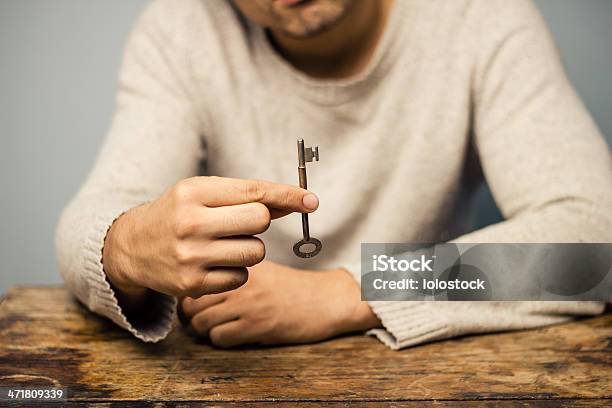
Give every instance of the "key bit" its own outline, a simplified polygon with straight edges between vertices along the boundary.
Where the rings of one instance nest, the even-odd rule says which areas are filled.
[[[299,241],[293,246],[293,250],[296,256],[303,258],[311,258],[317,255],[322,248],[322,243],[317,239],[310,236],[308,213],[302,213],[302,219],[303,239]],[[308,162],[319,161],[319,151],[318,146],[305,148],[303,139],[298,139],[297,143],[298,149],[298,166],[299,184],[302,189],[307,189],[306,163]]]
[[[318,146],[313,147],[315,148],[304,148],[304,158],[305,162],[319,161],[319,153]]]

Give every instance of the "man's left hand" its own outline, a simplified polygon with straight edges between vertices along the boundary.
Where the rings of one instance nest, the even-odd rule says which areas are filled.
[[[380,322],[366,302],[361,302],[359,286],[346,270],[340,269],[321,271],[301,270],[266,261],[249,269],[249,278],[244,286],[228,292],[203,296],[197,299],[183,298],[180,303],[181,314],[197,334],[209,337],[212,343],[221,347],[230,347],[245,344],[278,344],[314,342],[349,332],[361,331],[380,326]]]

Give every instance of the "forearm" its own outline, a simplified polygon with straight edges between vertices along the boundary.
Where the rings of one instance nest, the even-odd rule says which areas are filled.
[[[464,243],[569,243],[579,242],[592,243],[605,243],[612,242],[612,202],[609,198],[596,203],[593,198],[587,196],[553,200],[549,203],[525,210],[510,219],[491,225],[456,238],[451,242]]]
[[[431,341],[465,334],[531,328],[570,320],[575,316],[600,314],[606,306],[601,302],[440,302],[431,301],[423,302],[401,301],[399,302],[369,302],[369,306],[380,320],[385,330],[370,331],[391,348],[398,349]],[[467,234],[457,238],[452,242],[472,243],[587,242],[611,242],[608,214],[600,203],[595,203],[587,197],[553,201],[546,205],[524,211],[510,219]],[[353,273],[359,270],[359,265],[352,265]]]

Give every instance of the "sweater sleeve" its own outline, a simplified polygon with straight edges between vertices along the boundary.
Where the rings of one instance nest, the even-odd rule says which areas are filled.
[[[544,21],[530,0],[483,0],[476,3],[472,14],[474,36],[471,40],[478,50],[473,75],[473,113],[474,142],[479,155],[485,177],[505,221],[457,238],[454,242],[472,243],[585,242],[612,242],[612,163],[608,146],[566,77],[556,48]],[[568,321],[578,315],[600,314],[606,305],[598,302],[370,302],[371,307],[386,328],[370,332],[390,347],[396,349],[425,342],[464,334],[528,328]]]
[[[157,341],[165,337],[171,330],[177,299],[154,292],[152,317],[146,321],[127,316],[122,312],[114,292],[106,278],[101,259],[105,236],[113,221],[126,211],[156,198],[179,180],[197,174],[198,164],[204,154],[199,134],[200,124],[186,87],[185,73],[175,67],[181,64],[181,55],[169,55],[177,49],[171,45],[176,32],[167,27],[173,20],[170,1],[156,1],[142,14],[128,41],[120,75],[116,109],[111,127],[92,171],[81,189],[63,212],[56,231],[56,248],[60,272],[67,286],[78,299],[91,310],[110,319],[144,341]]]

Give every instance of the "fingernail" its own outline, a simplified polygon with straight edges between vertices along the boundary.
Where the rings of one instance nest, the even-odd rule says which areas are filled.
[[[315,210],[318,208],[319,202],[318,197],[313,194],[307,194],[307,195],[303,197],[303,204],[305,208],[311,210]]]

